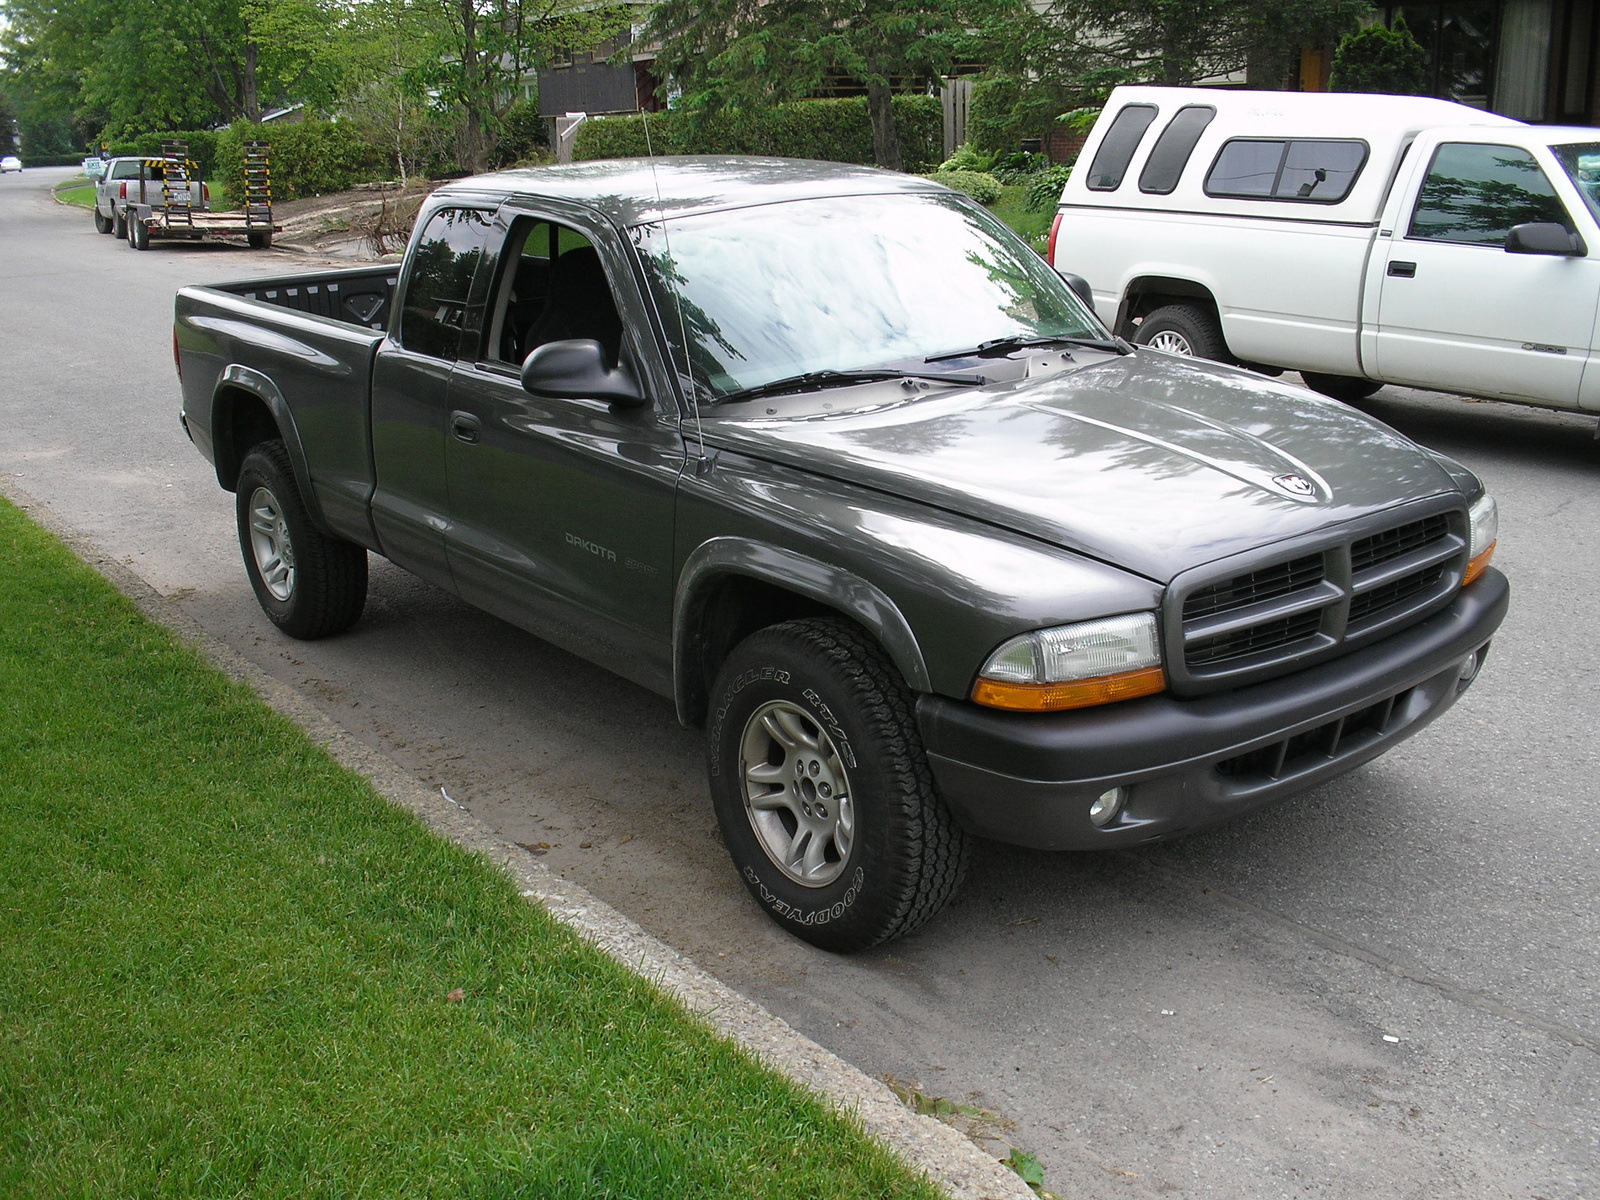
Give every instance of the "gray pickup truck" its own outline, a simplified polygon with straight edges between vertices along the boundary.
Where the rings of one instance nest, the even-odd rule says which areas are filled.
[[[424,206],[403,265],[180,290],[175,310],[184,428],[233,493],[246,573],[266,614],[291,637],[331,636],[360,618],[371,550],[523,628],[674,699],[682,722],[706,730],[711,799],[735,867],[759,905],[791,932],[827,949],[856,950],[914,930],[941,909],[961,881],[972,835],[1062,851],[1125,847],[1197,829],[1323,782],[1379,755],[1447,709],[1476,676],[1509,601],[1506,579],[1492,568],[1496,507],[1472,472],[1345,405],[1234,368],[1130,346],[1107,332],[1066,281],[981,208],[927,180],[869,169],[781,160],[682,158],[515,170],[442,187]]]

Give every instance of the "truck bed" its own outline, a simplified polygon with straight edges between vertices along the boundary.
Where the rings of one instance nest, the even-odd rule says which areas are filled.
[[[370,329],[381,330],[387,328],[399,273],[399,264],[386,264],[376,267],[359,267],[324,273],[302,274],[211,285],[214,290]]]

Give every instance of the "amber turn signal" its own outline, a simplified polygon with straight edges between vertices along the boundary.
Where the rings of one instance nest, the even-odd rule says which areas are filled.
[[[1024,712],[1050,712],[1100,705],[1149,695],[1165,690],[1166,684],[1163,668],[1157,666],[1077,681],[1054,683],[1010,683],[979,677],[971,693],[973,702],[989,707]]]
[[[1463,579],[1462,586],[1464,587],[1475,581],[1489,565],[1498,542],[1491,542],[1487,549],[1469,561]]]

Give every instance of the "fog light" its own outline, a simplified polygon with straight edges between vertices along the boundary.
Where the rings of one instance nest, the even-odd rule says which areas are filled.
[[[1115,820],[1122,810],[1127,796],[1127,789],[1123,787],[1115,787],[1104,792],[1090,805],[1089,818],[1096,827],[1105,827]]]
[[[1463,686],[1471,682],[1479,671],[1482,659],[1479,651],[1474,651],[1463,660],[1460,666],[1458,679],[1459,684]]]

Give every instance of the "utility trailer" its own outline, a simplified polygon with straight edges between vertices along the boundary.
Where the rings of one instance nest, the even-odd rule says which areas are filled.
[[[190,185],[190,173],[194,167],[185,141],[163,141],[161,156],[140,161],[139,197],[153,199],[159,193],[160,203],[128,202],[126,224],[129,246],[146,251],[154,239],[202,240],[209,237],[242,234],[251,248],[269,248],[274,234],[282,229],[272,219],[268,146],[265,142],[251,141],[244,143],[244,204],[240,211],[210,211],[204,190],[199,208],[194,203],[195,190]]]

